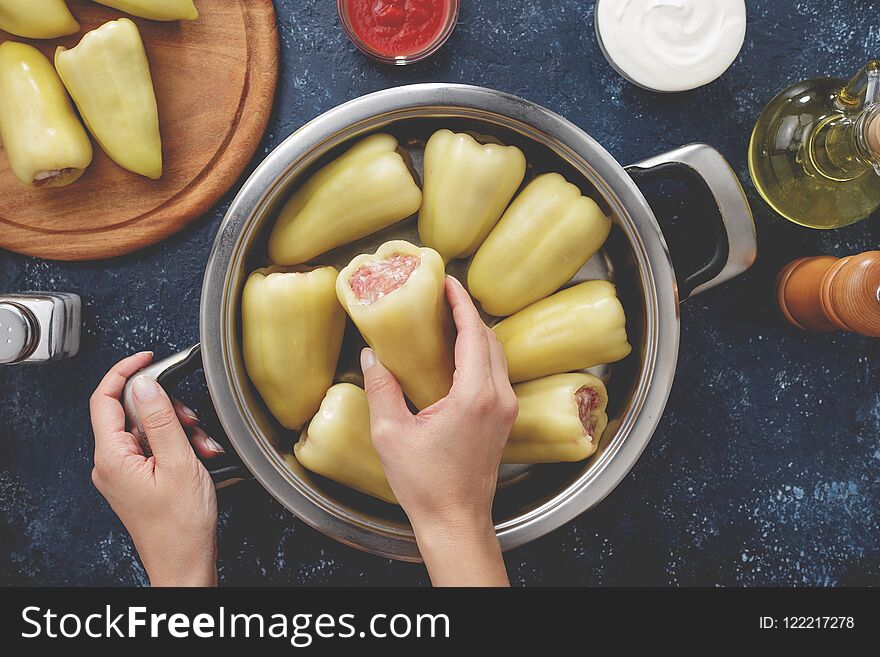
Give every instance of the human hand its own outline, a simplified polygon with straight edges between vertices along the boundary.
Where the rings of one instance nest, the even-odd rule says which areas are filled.
[[[400,386],[392,373],[380,363],[370,349],[363,350],[361,360],[370,410],[372,439],[394,493],[411,522],[434,585],[507,585],[507,577],[494,529],[491,514],[501,456],[518,411],[517,401],[510,384],[503,349],[492,331],[483,323],[468,293],[456,279],[447,276],[446,291],[458,333],[455,348],[455,375],[448,396],[414,416],[408,409]]]
[[[91,476],[95,486],[107,500],[130,534],[153,586],[216,586],[216,537],[217,507],[215,490],[209,474],[195,454],[211,459],[224,451],[198,426],[199,420],[192,411],[177,401],[172,401],[157,382],[146,377],[136,378],[133,387],[135,405],[154,455],[145,456],[135,435],[126,430],[124,411],[119,400],[127,380],[152,361],[152,352],[142,352],[124,359],[111,369],[98,386],[90,400],[91,419],[95,436],[95,465]]]

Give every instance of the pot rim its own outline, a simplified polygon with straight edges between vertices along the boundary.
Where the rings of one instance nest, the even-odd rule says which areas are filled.
[[[238,388],[233,344],[236,319],[230,309],[246,250],[243,246],[258,228],[263,212],[286,189],[285,180],[317,159],[321,153],[361,133],[373,131],[398,118],[442,115],[480,117],[512,128],[549,147],[583,174],[610,204],[634,251],[645,298],[645,342],[642,366],[635,392],[613,440],[590,468],[558,494],[528,512],[495,525],[502,550],[523,545],[554,530],[600,502],[619,484],[641,455],[655,431],[671,391],[679,350],[680,331],[677,281],[666,242],[647,200],[621,165],[587,133],[554,112],[519,97],[486,88],[460,84],[430,83],[397,87],[363,96],[323,113],[290,135],[256,168],[232,202],[222,222],[207,263],[200,305],[200,331],[206,381],[220,420],[240,458],[263,486],[292,513],[314,528],[346,544],[384,557],[414,561],[420,559],[412,532],[392,531],[363,517],[357,517],[320,496],[295,477],[276,450],[256,433],[256,424]]]

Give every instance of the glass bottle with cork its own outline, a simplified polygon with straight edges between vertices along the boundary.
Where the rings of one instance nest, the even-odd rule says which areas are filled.
[[[749,167],[756,189],[775,211],[793,222],[812,228],[826,229],[842,227],[866,218],[880,206],[880,60],[871,60],[850,82],[837,78],[824,78],[808,80],[789,87],[768,104],[755,126],[749,150]]]

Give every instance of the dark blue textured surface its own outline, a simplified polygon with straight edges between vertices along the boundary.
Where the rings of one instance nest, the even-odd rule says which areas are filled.
[[[718,146],[738,171],[754,204],[762,253],[757,266],[743,278],[685,304],[682,310],[682,351],[676,383],[661,427],[636,468],[603,504],[556,532],[506,556],[514,584],[801,585],[880,584],[880,392],[880,343],[851,335],[802,335],[784,325],[774,307],[771,287],[777,270],[792,257],[822,253],[845,255],[879,246],[878,219],[833,232],[810,232],[775,218],[749,184],[745,157],[750,130],[765,102],[791,82],[816,75],[849,75],[880,50],[876,0],[748,0],[749,24],[745,48],[723,79],[694,92],[662,97],[630,86],[612,71],[598,50],[592,24],[593,2],[585,0],[462,0],[462,20],[447,47],[431,61],[402,70],[367,62],[344,38],[331,0],[278,0],[283,65],[277,106],[262,154],[304,122],[341,102],[378,89],[416,81],[468,82],[516,93],[559,112],[587,130],[625,164],[695,140]],[[84,345],[78,359],[44,369],[0,369],[0,584],[143,584],[147,580],[124,530],[90,483],[92,442],[86,399],[103,372],[121,356],[149,347],[164,355],[198,341],[198,302],[204,264],[228,200],[180,235],[134,256],[94,264],[59,264],[0,252],[0,292],[45,288],[78,292],[86,302]],[[336,544],[296,520],[256,484],[242,485],[220,496],[220,579],[227,584],[426,584],[423,568],[375,558]],[[196,409],[208,406],[203,389],[192,392]]]

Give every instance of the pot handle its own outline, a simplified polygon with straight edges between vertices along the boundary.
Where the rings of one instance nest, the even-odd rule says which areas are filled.
[[[153,363],[128,380],[124,388],[122,399],[123,406],[128,423],[137,436],[145,454],[150,455],[151,451],[140,419],[135,411],[132,388],[134,379],[138,376],[146,376],[155,380],[167,390],[173,389],[183,378],[201,368],[202,364],[200,343],[178,353]],[[222,444],[227,453],[212,460],[205,465],[218,490],[253,477],[235,453],[229,441],[223,437]]]
[[[715,252],[708,264],[686,276],[679,275],[679,293],[681,301],[711,289],[747,271],[757,259],[757,239],[754,221],[748,200],[734,171],[721,153],[707,144],[695,143],[642,161],[626,168],[637,183],[642,180],[677,180],[685,184],[695,201],[701,201],[715,214],[716,224]]]

